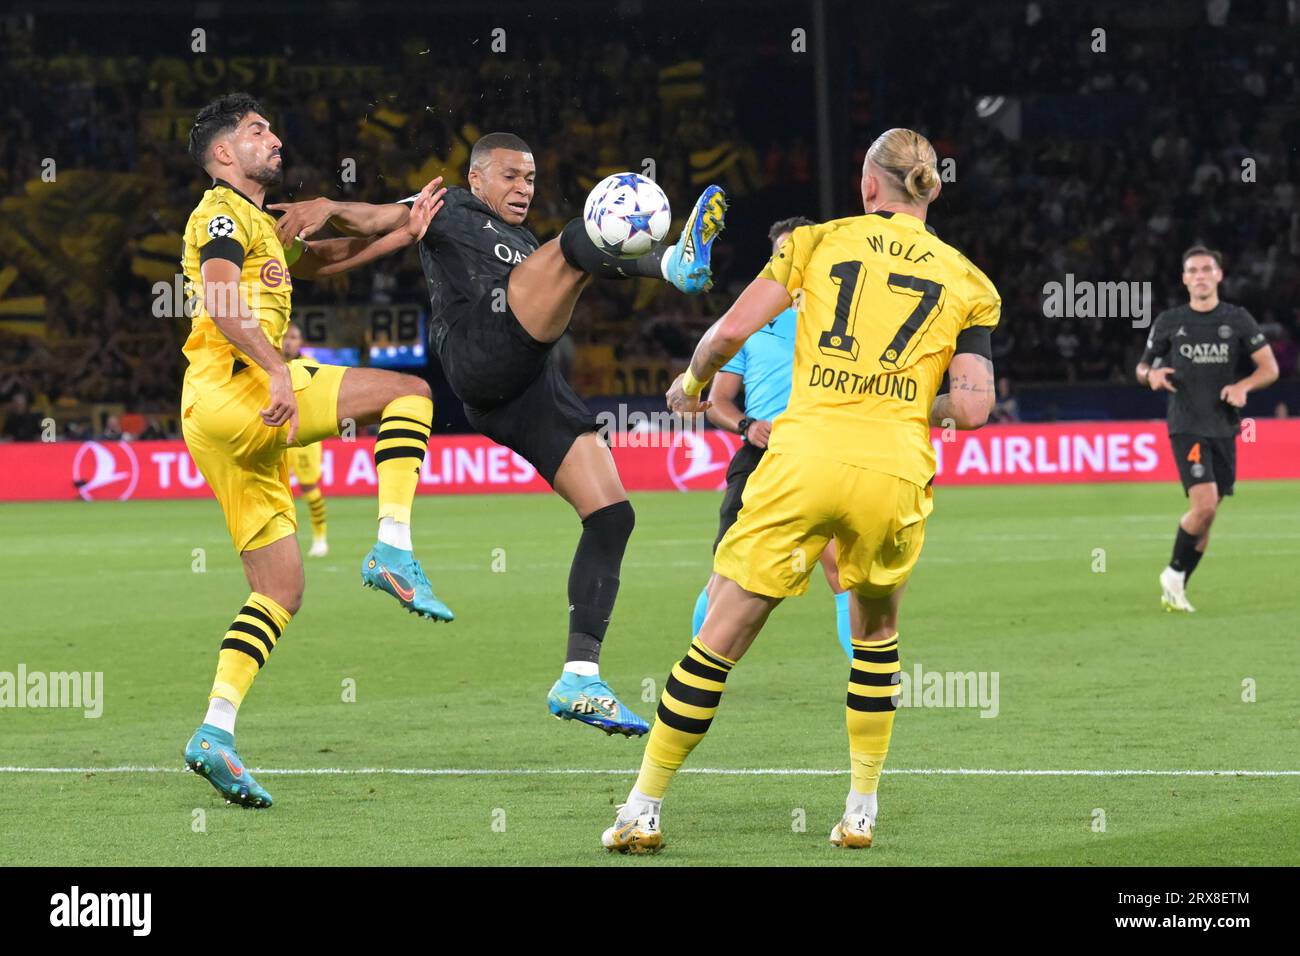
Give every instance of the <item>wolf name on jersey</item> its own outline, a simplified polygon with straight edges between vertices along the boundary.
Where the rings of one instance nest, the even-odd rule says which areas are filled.
[[[999,321],[1001,300],[991,281],[956,249],[943,242],[919,219],[903,214],[879,212],[796,229],[760,275],[785,284],[798,310],[792,390],[787,410],[775,421],[768,446],[773,452],[826,458],[892,475],[925,486],[935,474],[935,455],[929,437],[929,412],[961,333],[972,327],[994,328]]]
[[[228,183],[217,179],[191,213],[183,235],[182,260],[186,297],[192,316],[191,331],[182,349],[189,363],[184,380],[181,410],[188,410],[201,395],[228,382],[236,370],[254,363],[228,341],[206,310],[202,265],[213,258],[226,259],[241,267],[239,291],[270,342],[278,351],[288,325],[291,307],[292,284],[282,245],[275,232],[276,219]],[[232,315],[237,307],[231,290],[230,308]]]
[[[508,273],[539,247],[538,241],[527,228],[506,223],[467,189],[459,186],[447,189],[443,207],[432,220],[420,245],[420,256],[430,295],[430,339],[432,347],[440,353],[448,331],[468,313],[464,307],[496,289],[504,295]],[[412,196],[400,201],[411,206],[416,197]]]
[[[1168,427],[1170,434],[1192,434],[1204,437],[1227,437],[1237,435],[1241,412],[1220,398],[1221,389],[1240,380],[1239,367],[1245,359],[1265,344],[1265,337],[1255,320],[1245,308],[1221,302],[1208,312],[1198,312],[1185,305],[1161,312],[1153,323],[1141,361],[1149,365],[1160,359],[1163,366],[1173,367],[1173,392],[1168,397]]]

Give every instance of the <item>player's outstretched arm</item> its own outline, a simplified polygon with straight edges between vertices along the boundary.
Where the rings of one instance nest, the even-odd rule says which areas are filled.
[[[948,392],[937,396],[931,408],[930,424],[935,427],[954,427],[960,430],[975,430],[985,425],[996,402],[994,367],[991,359],[976,352],[961,352],[954,355],[949,364],[948,371],[950,387]]]
[[[277,234],[286,248],[294,238],[309,239],[329,223],[346,235],[360,237],[385,235],[405,225],[411,209],[403,203],[378,204],[336,201],[325,197],[319,197],[311,200],[270,204],[266,208],[283,214],[277,225]],[[442,183],[442,177],[436,177],[420,191],[438,190]]]
[[[410,208],[401,207],[407,213],[402,224],[381,237],[318,240],[308,243],[298,238],[294,243],[303,243],[304,250],[291,267],[291,273],[298,278],[319,278],[342,273],[359,267],[412,245],[422,238],[433,216],[442,208],[446,189],[434,189],[441,180],[435,180],[425,187]]]
[[[791,297],[785,286],[771,278],[759,277],[752,281],[728,311],[706,331],[697,346],[688,370],[674,382],[667,394],[668,409],[683,414],[695,414],[708,408],[710,403],[699,400],[704,386],[735,355],[750,336],[790,306]]]
[[[260,413],[265,425],[277,428],[289,421],[288,444],[294,441],[298,424],[298,409],[288,368],[281,353],[267,338],[242,288],[240,266],[226,259],[212,258],[200,266],[204,289],[204,309],[227,340],[269,374],[270,382],[269,406]]]

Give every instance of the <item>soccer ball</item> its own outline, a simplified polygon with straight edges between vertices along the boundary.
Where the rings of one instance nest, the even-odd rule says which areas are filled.
[[[636,258],[648,252],[653,243],[663,240],[671,223],[670,205],[666,195],[652,180],[631,171],[609,176],[598,184],[588,196],[584,209],[584,220],[587,233],[596,246],[611,254],[625,258]]]

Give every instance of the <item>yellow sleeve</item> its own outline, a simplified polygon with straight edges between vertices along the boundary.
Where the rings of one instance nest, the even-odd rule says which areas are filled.
[[[969,270],[968,277],[970,290],[969,297],[970,307],[964,328],[979,327],[996,328],[1000,320],[1001,308],[1000,294],[990,280],[977,267],[965,260]]]
[[[782,284],[794,299],[796,289],[803,287],[803,273],[812,254],[827,229],[825,225],[803,226],[794,230],[786,241],[770,260],[760,273],[759,278],[771,279]]]
[[[193,234],[199,254],[200,265],[212,258],[226,259],[241,267],[251,243],[251,228],[246,216],[241,216],[229,205],[223,202],[217,202],[195,211],[193,226]]]

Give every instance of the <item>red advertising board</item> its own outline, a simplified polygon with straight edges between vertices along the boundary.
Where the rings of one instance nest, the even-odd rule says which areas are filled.
[[[939,464],[936,485],[1015,484],[1176,480],[1177,474],[1163,421],[992,426],[973,432],[931,433]],[[0,501],[43,500],[111,500],[207,497],[206,484],[181,441],[83,442],[0,444]],[[719,490],[724,486],[727,463],[739,444],[736,436],[716,431],[665,436],[637,433],[619,434],[613,453],[628,490]],[[511,493],[546,491],[549,487],[532,466],[508,450],[478,435],[435,436],[421,473],[422,494]],[[1237,445],[1240,479],[1300,479],[1300,420],[1248,420]],[[322,485],[330,495],[373,494],[377,482],[372,459],[373,438],[350,441],[335,439],[324,442]]]

